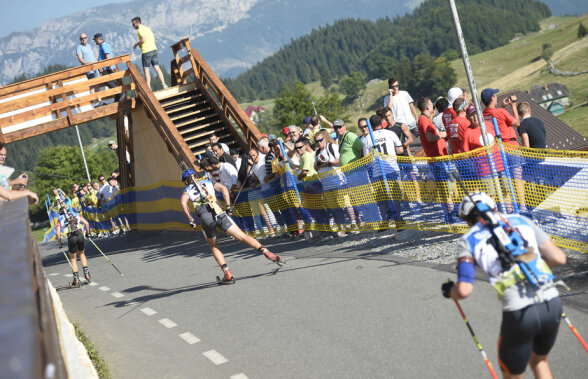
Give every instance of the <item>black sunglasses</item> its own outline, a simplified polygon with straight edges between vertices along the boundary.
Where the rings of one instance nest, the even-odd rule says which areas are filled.
[[[315,143],[319,143],[323,141],[325,139],[323,138],[321,139],[315,139]]]
[[[295,149],[299,150],[303,148],[305,146],[295,146]]]
[[[333,126],[334,130],[337,130],[343,127],[343,125],[337,125]]]

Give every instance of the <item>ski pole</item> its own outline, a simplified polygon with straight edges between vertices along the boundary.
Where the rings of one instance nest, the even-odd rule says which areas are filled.
[[[115,269],[120,275],[122,278],[123,274],[120,271],[103,252],[91,238],[88,238],[88,239],[97,249],[105,258]]]
[[[570,328],[572,332],[577,338],[586,351],[588,352],[588,346],[571,322],[571,320],[567,317],[565,313],[562,312],[562,316]]]
[[[72,269],[72,272],[74,272],[73,266],[65,251],[62,251],[62,252],[64,255],[69,264],[71,269]]]
[[[459,303],[455,298],[454,301],[469,331],[473,338],[475,343],[483,358],[485,363],[487,366],[491,374],[494,379],[499,379],[493,368],[487,356],[473,330]]]

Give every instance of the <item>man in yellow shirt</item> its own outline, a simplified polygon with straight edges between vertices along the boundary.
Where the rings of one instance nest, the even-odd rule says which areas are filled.
[[[132,26],[137,30],[137,34],[139,41],[134,45],[134,49],[140,46],[142,54],[142,64],[147,84],[151,90],[150,81],[150,73],[149,66],[152,65],[163,86],[164,89],[169,87],[165,83],[163,75],[158,63],[158,59],[157,50],[155,42],[155,38],[150,28],[141,24],[141,20],[139,16],[132,19]]]

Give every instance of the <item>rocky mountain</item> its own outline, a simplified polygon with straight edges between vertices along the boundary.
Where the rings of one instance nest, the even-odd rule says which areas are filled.
[[[139,0],[119,3],[94,8],[44,23],[41,27],[27,32],[14,33],[0,39],[0,86],[9,83],[16,75],[37,73],[50,64],[58,63],[74,66],[78,64],[75,53],[80,32],[87,33],[89,37],[98,32],[102,33],[116,55],[130,53],[134,62],[140,65],[140,50],[131,51],[137,37],[130,21],[134,16],[140,16],[144,24],[152,28],[155,34],[160,56],[160,62],[168,67],[171,59],[170,45],[187,36],[215,71],[221,76],[234,76],[275,51],[292,39],[310,32],[314,28],[342,18],[353,18],[374,19],[405,14],[423,0],[403,0],[399,1],[377,0]]]

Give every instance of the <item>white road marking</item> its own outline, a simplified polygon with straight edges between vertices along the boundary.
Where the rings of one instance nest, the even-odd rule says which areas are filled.
[[[229,361],[223,356],[215,350],[210,350],[205,352],[202,354],[206,357],[216,365],[220,365]]]
[[[149,316],[153,315],[157,313],[156,311],[148,307],[146,307],[141,309],[140,310],[140,311],[148,316]]]
[[[114,292],[110,294],[112,295],[112,296],[116,298],[119,298],[124,297],[124,294],[123,294],[119,292]]]
[[[167,328],[172,328],[177,326],[177,324],[171,320],[167,318],[163,318],[163,319],[158,320],[161,324]]]
[[[65,277],[69,277],[69,278],[73,277],[73,274],[66,274],[62,275]]]
[[[105,286],[101,286],[103,287],[99,287],[99,290],[104,291],[105,291],[105,292],[110,290],[110,288]]]
[[[90,282],[89,285],[92,286],[96,286],[99,284],[96,282]]]
[[[229,378],[232,379],[248,379],[248,378],[244,373],[240,373],[238,374],[233,375]]]
[[[60,275],[60,273],[50,273],[49,276],[56,276]]]
[[[185,340],[188,344],[193,344],[197,343],[201,341],[199,338],[188,332],[186,332],[181,334],[178,336]]]

